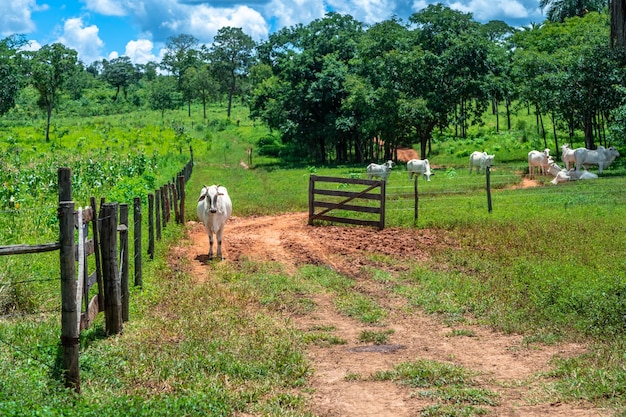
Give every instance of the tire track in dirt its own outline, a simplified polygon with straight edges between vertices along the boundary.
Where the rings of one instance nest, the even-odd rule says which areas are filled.
[[[580,417],[609,415],[607,411],[576,404],[528,403],[541,388],[537,373],[549,369],[549,362],[554,356],[569,357],[585,353],[585,346],[574,343],[546,346],[524,347],[522,336],[502,334],[477,325],[465,324],[461,327],[472,331],[474,337],[450,337],[451,328],[430,317],[418,312],[407,312],[405,301],[391,294],[382,284],[374,282],[363,273],[363,266],[377,267],[368,255],[376,252],[408,261],[428,259],[428,252],[421,249],[433,245],[446,245],[453,247],[457,244],[446,236],[426,230],[386,229],[382,231],[366,228],[330,226],[318,227],[307,226],[307,213],[292,213],[276,216],[264,216],[245,218],[234,217],[227,223],[223,245],[226,262],[236,263],[243,260],[280,262],[290,275],[304,264],[326,265],[357,280],[359,288],[390,310],[384,326],[372,327],[338,313],[328,295],[312,295],[317,307],[312,313],[290,317],[296,326],[305,331],[315,327],[328,326],[334,328],[333,335],[346,340],[348,344],[326,347],[310,346],[307,353],[314,373],[309,382],[312,393],[308,394],[311,411],[318,416],[369,416],[390,417],[417,416],[421,409],[436,402],[416,395],[418,390],[400,386],[390,382],[374,381],[368,378],[378,371],[389,370],[400,363],[426,359],[456,364],[480,373],[481,387],[500,393],[499,406],[485,407],[498,416],[557,416]],[[208,239],[200,223],[189,222],[190,245],[185,251],[199,280],[211,279],[206,267]],[[358,339],[363,330],[384,330],[394,330],[387,342],[398,349],[370,349]]]

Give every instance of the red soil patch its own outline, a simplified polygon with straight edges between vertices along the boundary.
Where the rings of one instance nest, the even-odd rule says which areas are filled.
[[[415,263],[429,258],[428,248],[435,246],[457,247],[457,243],[443,232],[415,229],[386,229],[382,231],[366,228],[331,226],[318,227],[308,226],[306,212],[285,215],[244,218],[234,217],[227,223],[223,246],[226,262],[238,263],[243,260],[280,262],[288,273],[293,273],[302,264],[325,265],[356,280],[358,289],[374,299],[390,313],[382,326],[372,327],[338,313],[329,295],[314,295],[316,309],[312,313],[288,317],[296,327],[305,330],[321,326],[334,328],[333,335],[346,340],[348,344],[326,347],[310,346],[307,354],[314,372],[305,391],[313,414],[321,416],[366,416],[389,417],[417,416],[424,407],[435,404],[436,400],[418,395],[419,390],[387,382],[375,381],[368,378],[378,371],[388,370],[400,363],[426,359],[457,364],[479,373],[480,386],[499,393],[498,406],[483,406],[496,416],[547,416],[580,417],[609,415],[608,411],[581,404],[551,403],[543,398],[542,382],[537,373],[550,369],[549,361],[556,356],[569,357],[585,353],[585,346],[573,343],[525,346],[520,335],[503,334],[469,322],[455,327],[471,332],[473,337],[451,335],[452,328],[431,317],[408,308],[405,299],[396,295],[381,281],[373,279],[368,268],[385,269],[392,275],[406,272],[408,262]],[[207,262],[208,239],[200,223],[190,222],[188,226],[191,245],[175,249],[176,255],[190,258],[193,273],[199,282],[211,279],[212,264]],[[378,347],[360,342],[359,337],[363,330],[393,330],[387,345]],[[396,262],[385,262],[386,257]]]

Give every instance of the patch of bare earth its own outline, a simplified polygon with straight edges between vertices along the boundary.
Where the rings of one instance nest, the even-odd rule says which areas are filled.
[[[413,262],[428,259],[428,253],[420,249],[435,245],[455,246],[456,242],[444,235],[427,230],[390,228],[380,231],[369,228],[334,226],[308,226],[306,212],[275,216],[242,218],[234,217],[227,223],[223,246],[225,262],[238,262],[243,259],[280,262],[288,272],[293,272],[302,264],[326,265],[357,280],[360,290],[373,297],[390,311],[383,327],[372,327],[340,314],[335,309],[331,299],[323,295],[314,298],[317,308],[312,314],[293,316],[292,321],[303,330],[318,326],[331,326],[336,329],[333,334],[349,343],[327,347],[310,346],[308,356],[314,373],[310,380],[309,402],[312,413],[319,416],[365,416],[392,417],[417,416],[423,408],[437,402],[417,395],[417,390],[390,382],[372,381],[369,377],[379,371],[389,370],[397,364],[424,359],[453,363],[480,373],[479,380],[483,388],[498,392],[499,405],[488,408],[497,416],[559,416],[578,417],[609,415],[607,411],[593,408],[589,405],[537,402],[542,381],[537,378],[538,372],[549,370],[549,362],[554,356],[569,357],[583,353],[586,346],[570,343],[551,346],[524,347],[521,336],[502,334],[477,325],[465,324],[463,328],[471,331],[474,337],[460,336],[450,337],[451,328],[433,318],[420,313],[407,312],[404,300],[394,296],[380,284],[363,273],[363,267],[389,268],[389,264],[378,266],[369,254],[376,253]],[[188,224],[191,246],[178,249],[192,261],[193,272],[200,281],[212,278],[207,264],[208,239],[201,224],[192,222]],[[360,342],[359,337],[363,330],[382,330],[393,329],[387,345],[377,346]],[[396,273],[404,267],[394,266]]]

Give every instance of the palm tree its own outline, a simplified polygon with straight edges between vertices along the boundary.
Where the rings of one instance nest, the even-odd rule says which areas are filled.
[[[607,5],[607,0],[540,0],[539,6],[542,10],[547,8],[547,19],[552,22],[563,22],[566,18],[575,17],[582,17],[589,12],[599,12],[605,9]]]

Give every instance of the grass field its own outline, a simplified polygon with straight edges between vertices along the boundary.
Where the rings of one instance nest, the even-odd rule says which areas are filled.
[[[416,265],[397,278],[395,290],[413,306],[451,322],[468,316],[505,332],[524,334],[530,344],[577,339],[591,344],[590,354],[557,363],[548,371],[553,381],[549,388],[555,401],[585,401],[614,409],[619,416],[626,397],[625,315],[626,311],[626,229],[626,176],[620,162],[598,180],[552,185],[542,178],[539,187],[517,188],[524,174],[526,153],[537,143],[508,134],[487,134],[482,139],[435,142],[430,160],[436,171],[430,183],[420,179],[420,217],[417,225],[413,222],[412,186],[402,165],[393,170],[389,183],[387,226],[403,228],[424,228],[445,231],[459,243],[458,250],[442,249],[429,261]],[[105,337],[102,318],[81,336],[81,396],[63,389],[59,371],[60,297],[56,254],[0,257],[0,396],[0,414],[9,416],[232,415],[238,411],[257,415],[308,416],[302,395],[309,370],[304,354],[308,340],[272,310],[246,308],[285,289],[291,295],[317,290],[283,275],[275,287],[218,284],[198,286],[183,272],[167,268],[168,249],[183,237],[184,227],[167,227],[154,261],[146,262],[143,289],[132,289],[130,319],[121,337]],[[68,161],[91,178],[76,186],[79,200],[93,192],[122,198],[147,192],[182,168],[188,157],[187,148],[193,146],[195,166],[187,191],[186,218],[194,219],[197,193],[203,184],[218,183],[228,186],[237,217],[306,211],[309,174],[365,177],[362,166],[283,166],[280,161],[255,155],[248,170],[239,163],[247,161],[246,150],[269,132],[248,120],[240,107],[232,123],[215,116],[209,123],[175,112],[164,125],[156,115],[129,115],[89,121],[59,120],[49,145],[37,139],[37,128],[0,125],[13,139],[2,142],[4,179],[0,223],[0,244],[39,243],[56,240],[54,176],[58,165]],[[488,212],[483,177],[467,173],[467,150],[478,147],[497,154],[492,177],[493,212]],[[256,265],[244,270],[226,267],[219,270],[220,283],[263,282],[279,276],[270,265]],[[352,303],[344,298],[347,278],[319,269],[315,277],[348,306]],[[124,164],[107,163],[112,155],[123,156]],[[143,169],[129,180],[122,172]],[[172,125],[185,125],[184,134],[177,134]],[[96,179],[104,184],[96,189],[90,186]],[[19,208],[8,197],[18,195]],[[115,172],[114,180],[99,171]]]

